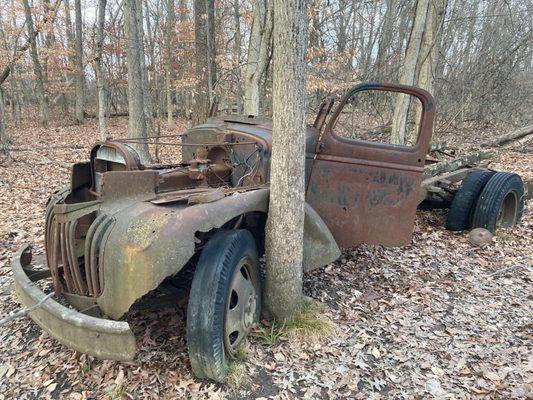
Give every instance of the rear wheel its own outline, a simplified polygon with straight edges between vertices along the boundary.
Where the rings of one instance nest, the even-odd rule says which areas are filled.
[[[468,229],[471,227],[472,215],[475,207],[476,201],[484,187],[495,172],[479,170],[470,173],[463,181],[458,191],[453,199],[448,212],[446,223],[446,229],[453,231],[463,231]]]
[[[200,378],[207,378],[222,382],[227,374],[229,360],[234,358],[242,342],[259,318],[261,305],[261,286],[258,255],[254,239],[248,230],[223,230],[214,235],[208,242],[201,254],[195,272],[190,293],[187,317],[187,339],[191,366],[195,375]]]
[[[524,206],[524,188],[523,183],[519,175],[511,173],[499,172],[492,176],[479,196],[474,213],[472,226],[484,228],[492,232],[498,227],[512,227],[519,221],[522,215]]]

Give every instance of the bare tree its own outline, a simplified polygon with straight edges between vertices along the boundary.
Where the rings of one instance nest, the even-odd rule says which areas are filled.
[[[82,124],[84,119],[84,94],[85,78],[83,60],[83,32],[81,6],[81,0],[75,0],[75,58],[76,64],[75,86],[76,98],[75,115],[76,123]]]
[[[0,161],[2,161],[2,157],[9,154],[8,152],[8,148],[10,140],[9,132],[8,131],[6,117],[5,113],[4,98],[2,89],[0,86]]]
[[[101,140],[105,140],[107,135],[105,116],[106,105],[105,86],[105,80],[103,68],[103,45],[105,32],[104,31],[106,8],[107,0],[99,0],[98,5],[98,18],[97,29],[96,52],[96,74],[97,84],[98,106],[98,115],[100,136]]]
[[[166,0],[167,10],[167,14],[165,26],[165,50],[166,54],[165,59],[165,81],[166,103],[167,121],[169,128],[174,128],[173,113],[173,80],[174,76],[173,65],[173,38],[174,28],[176,20],[174,0]]]
[[[30,45],[30,54],[33,66],[35,77],[35,93],[38,100],[40,112],[40,123],[43,127],[47,127],[49,123],[49,112],[48,97],[45,89],[44,78],[41,64],[39,58],[36,40],[37,35],[35,31],[31,10],[28,0],[23,0],[24,11],[25,15],[28,38]]]
[[[127,36],[127,58],[128,80],[128,108],[129,112],[128,127],[128,136],[131,138],[147,138],[147,129],[143,90],[143,85],[141,57],[144,57],[140,39],[139,21],[137,17],[138,13],[137,8],[138,2],[135,0],[126,0],[124,3],[124,8]],[[147,143],[140,143],[135,146],[143,162],[147,163],[150,159]]]
[[[253,0],[254,16],[248,49],[248,54],[245,83],[244,113],[247,115],[259,115],[260,97],[259,85],[267,68],[269,60],[271,44],[273,15],[272,0]]]
[[[234,49],[234,65],[236,81],[236,93],[237,113],[243,113],[243,89],[241,80],[242,78],[241,66],[242,44],[241,19],[239,0],[233,0],[233,13],[235,26]]]
[[[306,0],[274,0],[273,101],[273,137],[271,167],[270,198],[266,235],[266,257],[267,265],[265,295],[265,302],[268,309],[276,318],[283,319],[298,311],[302,302],[303,251],[305,154],[305,108],[306,74],[305,55],[307,35],[306,12]]]
[[[418,0],[416,8],[414,21],[406,52],[404,63],[401,75],[399,80],[401,84],[412,85],[416,82],[416,69],[419,58],[429,5],[429,0]],[[410,96],[398,96],[395,108],[392,125],[391,142],[395,144],[404,144],[405,142],[407,116],[410,100]]]
[[[195,39],[196,81],[196,86],[194,96],[193,115],[192,119],[194,124],[201,122],[207,117],[210,108],[214,101],[214,87],[216,80],[215,47],[214,8],[214,0],[194,0]]]

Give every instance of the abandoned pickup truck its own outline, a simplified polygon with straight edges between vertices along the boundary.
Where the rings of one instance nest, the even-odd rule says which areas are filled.
[[[172,280],[179,279],[179,272],[191,264],[194,274],[188,298],[187,339],[192,370],[199,377],[222,380],[227,372],[228,362],[260,316],[262,291],[259,259],[263,251],[264,231],[269,201],[269,174],[272,124],[255,117],[216,117],[181,134],[176,144],[181,150],[181,162],[170,164],[142,164],[135,148],[143,140],[133,139],[108,140],[95,145],[90,154],[90,161],[73,165],[70,186],[52,194],[46,206],[45,241],[47,270],[31,267],[31,248],[25,245],[14,257],[12,266],[18,298],[24,306],[41,305],[29,314],[50,335],[71,348],[102,359],[131,360],[135,353],[135,339],[128,323],[120,319],[137,303]],[[360,243],[396,245],[410,244],[417,206],[427,195],[421,190],[426,156],[430,145],[435,108],[431,94],[418,88],[386,84],[362,84],[351,89],[333,110],[334,99],[323,102],[313,125],[308,127],[306,139],[306,185],[304,270],[309,271],[332,262],[339,257],[341,248],[349,248]],[[407,106],[397,132],[404,129],[405,145],[387,144],[391,132],[385,129],[399,103],[390,96],[410,98],[406,105],[417,102],[417,108],[410,112]],[[45,292],[54,290],[54,298],[47,299]],[[373,125],[369,130],[360,129],[363,124]],[[159,145],[164,145],[165,137],[159,137]],[[517,190],[513,199],[521,199]]]

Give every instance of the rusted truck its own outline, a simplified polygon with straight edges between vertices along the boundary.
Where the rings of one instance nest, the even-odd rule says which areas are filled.
[[[90,154],[90,161],[73,164],[70,185],[52,194],[46,206],[45,233],[46,269],[32,267],[31,247],[25,246],[14,256],[12,265],[16,291],[24,306],[41,305],[29,314],[46,332],[70,348],[102,359],[131,360],[135,353],[135,339],[128,323],[121,319],[130,309],[157,291],[176,296],[169,288],[180,278],[180,272],[189,266],[194,273],[188,298],[187,339],[192,370],[199,377],[221,381],[227,373],[228,363],[261,314],[262,298],[260,260],[264,245],[264,229],[268,211],[272,122],[252,117],[227,116],[214,118],[181,134],[177,141],[175,135],[158,138],[158,145],[172,144],[181,148],[181,162],[168,164],[142,164],[135,147],[144,141],[137,139],[119,139],[96,143]],[[417,207],[428,195],[423,186],[425,160],[430,144],[435,108],[432,96],[424,90],[405,86],[373,83],[355,86],[334,106],[334,99],[324,101],[306,135],[306,193],[304,239],[304,270],[309,271],[335,261],[343,249],[363,243],[398,246],[410,243]],[[382,128],[400,102],[379,98],[378,94],[407,96],[418,102],[419,108],[413,112],[407,111],[403,127],[416,131],[410,144],[396,145],[385,142],[390,133]],[[377,117],[381,123],[362,132],[359,126]],[[520,188],[515,188],[513,200],[520,209]],[[348,111],[355,106],[362,106],[362,111]],[[370,95],[364,102],[357,99],[364,94]],[[54,298],[45,298],[53,290]],[[439,182],[433,179],[431,188]]]

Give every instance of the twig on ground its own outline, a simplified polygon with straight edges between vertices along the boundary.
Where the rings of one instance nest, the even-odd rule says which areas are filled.
[[[49,299],[54,295],[54,292],[51,292],[42,299],[37,303],[29,307],[22,308],[22,309],[16,312],[10,314],[6,317],[0,320],[0,326],[2,326],[11,321],[21,317],[36,309],[40,307]]]
[[[516,269],[522,268],[530,272],[533,272],[533,268],[527,265],[523,265],[517,264],[519,265],[515,265],[508,267],[500,269],[489,274],[491,276],[497,275],[503,273],[512,271]]]

